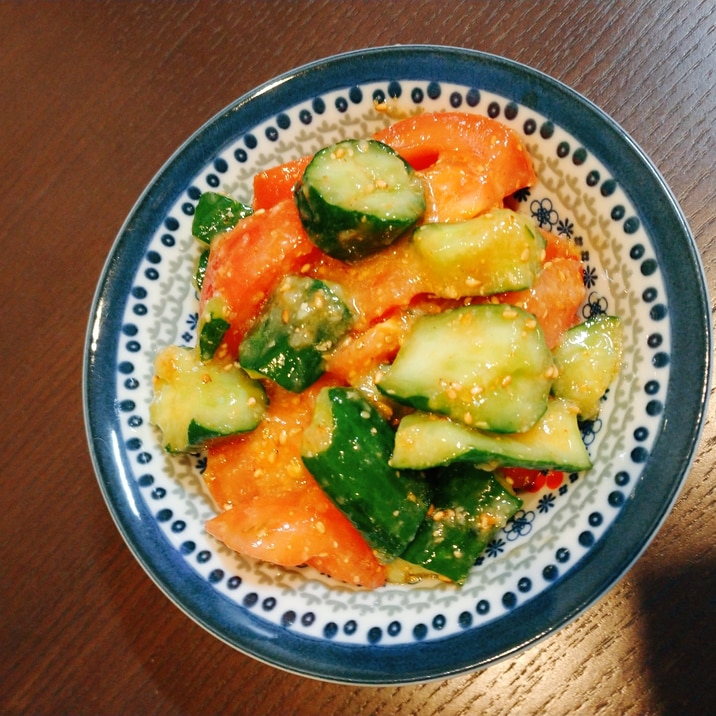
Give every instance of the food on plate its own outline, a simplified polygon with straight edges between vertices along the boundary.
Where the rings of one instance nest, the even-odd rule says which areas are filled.
[[[537,488],[556,473],[589,470],[592,462],[581,437],[580,422],[598,417],[601,400],[618,373],[622,354],[622,326],[618,317],[597,315],[581,323],[578,312],[585,299],[582,262],[569,241],[542,230],[532,218],[516,211],[511,196],[538,181],[529,156],[517,134],[497,120],[462,112],[425,113],[399,121],[369,137],[346,139],[255,175],[251,204],[213,191],[201,195],[194,214],[193,233],[202,249],[193,282],[200,296],[196,346],[165,346],[156,357],[151,417],[169,453],[206,451],[204,480],[219,512],[205,525],[208,532],[239,553],[287,567],[309,565],[341,582],[370,589],[392,582],[439,581],[463,585],[480,553],[522,506],[521,492]]]

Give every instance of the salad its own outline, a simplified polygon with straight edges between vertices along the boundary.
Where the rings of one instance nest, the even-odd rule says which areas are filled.
[[[164,346],[156,357],[151,420],[161,431],[164,448],[172,454],[206,452],[204,480],[218,510],[205,529],[236,552],[287,567],[309,565],[336,580],[369,589],[432,579],[461,585],[492,536],[522,507],[520,495],[548,471],[587,471],[592,463],[581,438],[580,421],[596,419],[604,393],[620,369],[623,330],[618,316],[598,315],[580,323],[577,312],[585,298],[582,262],[567,239],[545,232],[530,217],[517,212],[513,195],[538,181],[529,156],[517,134],[497,120],[464,112],[426,113],[403,119],[367,138],[346,139],[255,176],[251,203],[210,191],[199,197],[192,230],[202,249],[194,279],[199,298],[199,325],[196,346]]]

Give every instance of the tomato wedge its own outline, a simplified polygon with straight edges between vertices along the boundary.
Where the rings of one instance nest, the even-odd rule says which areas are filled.
[[[361,535],[324,493],[303,465],[300,454],[303,429],[310,422],[316,394],[333,379],[326,377],[301,394],[290,393],[275,385],[268,386],[270,401],[269,413],[255,431],[217,442],[209,446],[205,482],[221,513],[206,523],[207,531],[232,549],[249,556],[285,566],[309,564],[339,580],[368,588],[375,588],[385,583],[385,568],[377,559]]]
[[[257,212],[239,222],[234,229],[216,237],[212,243],[200,298],[200,314],[204,312],[210,299],[218,299],[222,308],[222,316],[231,325],[223,339],[223,349],[231,356],[237,356],[240,342],[262,305],[285,274],[299,272],[307,264],[318,259],[321,253],[307,237],[294,203],[291,199],[280,202],[269,210]]]
[[[426,221],[456,221],[470,218],[482,212],[501,205],[503,200],[519,189],[533,185],[537,181],[531,160],[516,132],[498,121],[484,116],[455,112],[442,113],[426,113],[400,121],[374,134],[374,138],[391,146],[422,175],[426,188]]]
[[[313,156],[305,156],[262,171],[255,175],[253,182],[253,189],[254,193],[253,204],[254,211],[261,209],[269,209],[287,199],[292,199],[293,193],[293,188]]]

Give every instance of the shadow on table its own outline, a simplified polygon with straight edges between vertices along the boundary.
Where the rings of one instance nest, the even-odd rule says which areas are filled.
[[[714,660],[716,656],[716,562],[705,560],[696,566],[686,566],[682,569],[666,568],[659,574],[645,575],[639,581],[640,598],[646,629],[644,636],[645,666],[652,680],[654,692],[658,694],[665,714],[687,714],[691,716],[716,713],[716,680],[714,676]]]

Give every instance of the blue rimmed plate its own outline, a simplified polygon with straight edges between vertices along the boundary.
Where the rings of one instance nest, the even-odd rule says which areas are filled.
[[[149,575],[179,608],[223,641],[263,661],[302,675],[347,683],[396,684],[447,677],[483,667],[537,642],[573,619],[608,590],[641,554],[670,510],[688,470],[699,439],[710,380],[711,341],[708,298],[699,257],[682,213],[660,175],[632,140],[612,120],[578,94],[543,74],[508,60],[463,49],[427,46],[400,46],[349,53],[307,65],[267,83],[232,104],[193,135],[164,166],[140,198],[117,237],[100,280],[89,323],[84,376],[85,411],[89,445],[104,498],[124,538]],[[583,425],[583,436],[596,466],[587,474],[573,474],[526,497],[524,507],[487,548],[463,589],[390,586],[374,592],[358,591],[322,578],[310,569],[285,570],[231,553],[202,530],[215,509],[202,486],[203,457],[178,458],[165,455],[148,420],[153,358],[158,348],[171,343],[192,345],[196,338],[197,299],[190,282],[197,250],[190,228],[195,205],[202,191],[218,189],[250,202],[253,176],[259,170],[311,152],[343,137],[367,136],[399,114],[448,110],[475,112],[498,118],[518,132],[532,155],[539,178],[538,185],[518,195],[520,208],[548,229],[567,236],[581,250],[587,294],[583,317],[604,311],[622,316],[627,333],[623,372],[607,394],[599,420]]]

